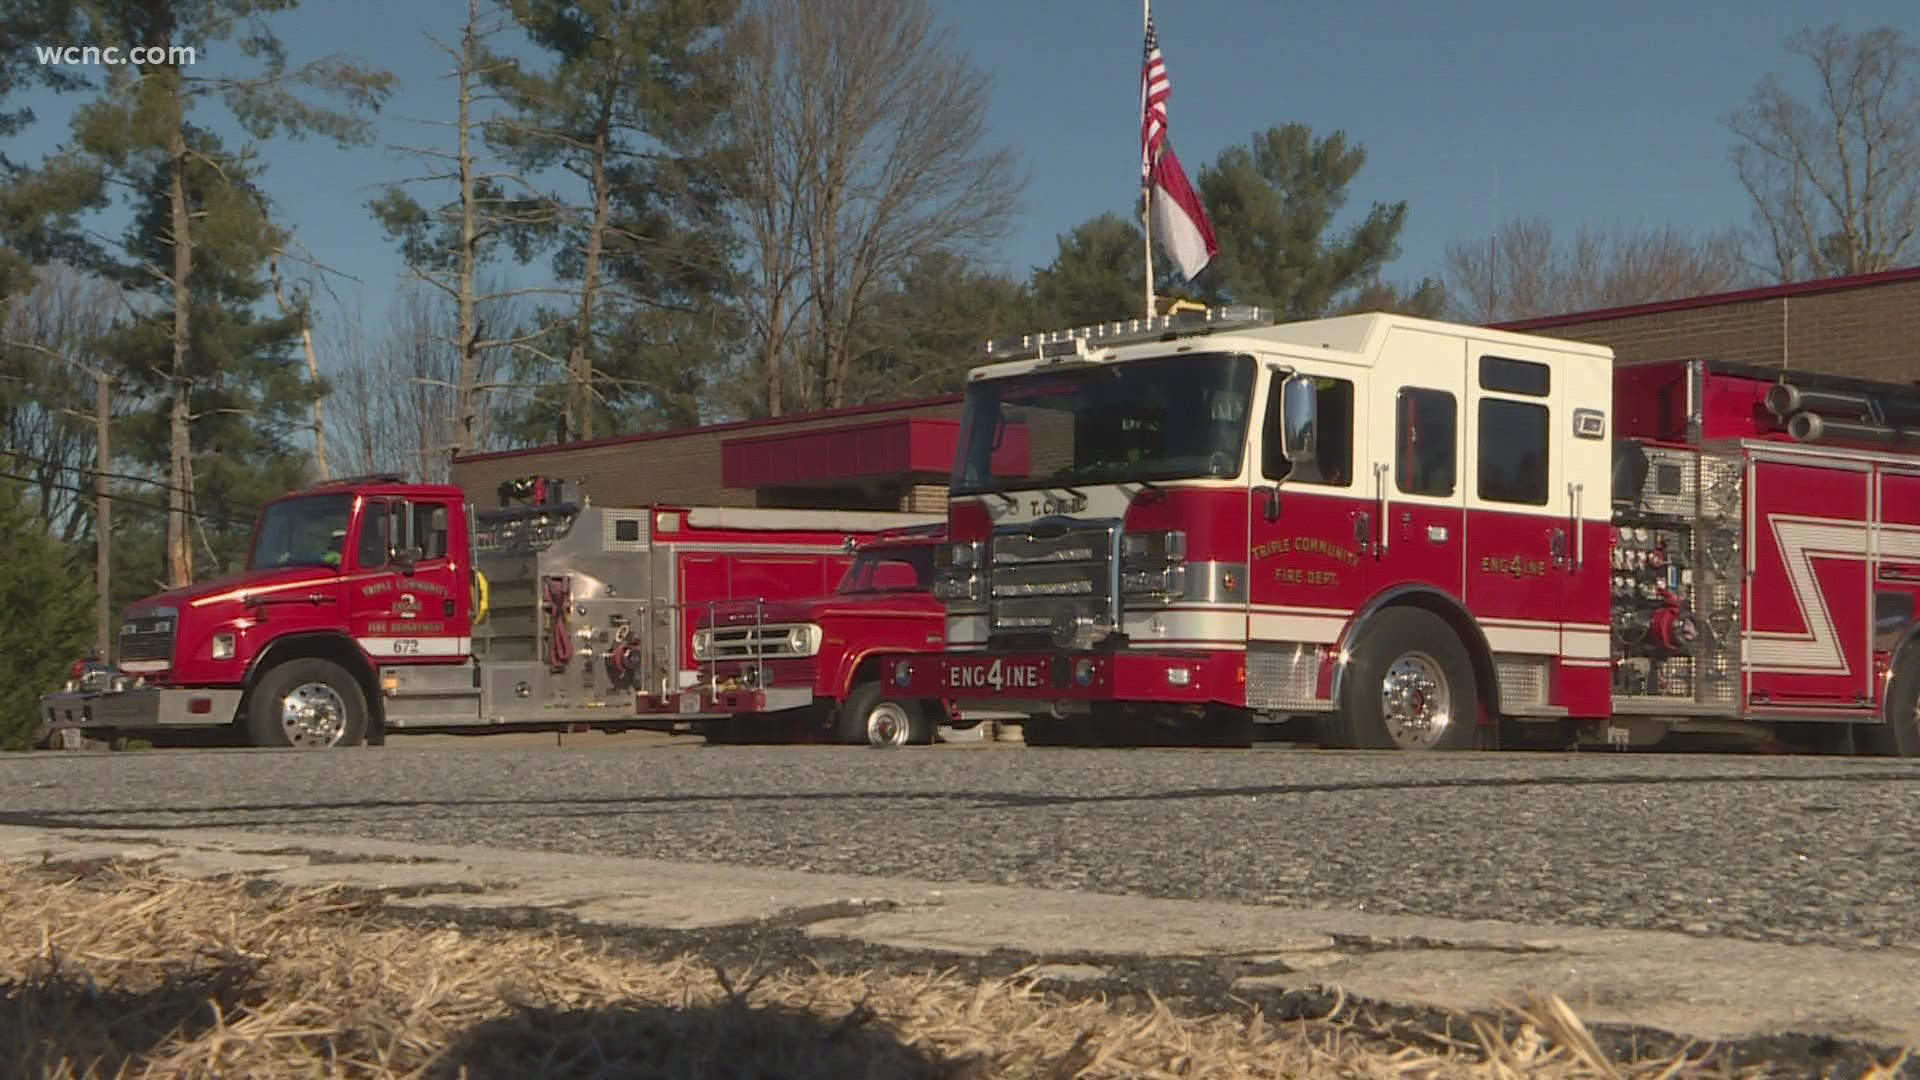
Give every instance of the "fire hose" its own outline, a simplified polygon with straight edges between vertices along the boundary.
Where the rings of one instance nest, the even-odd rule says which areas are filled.
[[[570,580],[563,576],[548,578],[545,582],[546,599],[552,613],[549,644],[549,665],[556,669],[565,668],[573,656],[573,645],[568,628],[568,611],[570,603]]]

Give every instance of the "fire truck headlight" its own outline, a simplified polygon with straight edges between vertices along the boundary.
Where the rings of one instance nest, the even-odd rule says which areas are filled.
[[[218,633],[213,636],[211,644],[211,657],[215,660],[225,660],[232,659],[236,654],[237,635],[233,633]]]
[[[1123,555],[1128,559],[1140,562],[1179,562],[1185,560],[1187,549],[1187,536],[1183,530],[1123,533]]]
[[[692,641],[692,650],[694,659],[702,661],[711,659],[712,634],[710,630],[703,629],[695,632]]]
[[[944,569],[949,568],[961,570],[972,569],[980,564],[981,546],[979,542],[947,542],[936,549],[936,567]]]
[[[911,662],[903,659],[896,662],[893,669],[893,680],[896,687],[905,688],[910,685],[913,673],[913,667]]]
[[[816,624],[804,624],[790,628],[787,635],[787,648],[794,656],[812,656],[817,652],[821,642],[821,628]]]
[[[955,574],[949,571],[941,573],[936,579],[934,586],[934,593],[937,598],[944,601],[969,602],[980,600],[979,576],[971,573]]]
[[[1090,658],[1082,658],[1076,661],[1074,668],[1074,682],[1082,688],[1091,686],[1094,676],[1094,664]]]

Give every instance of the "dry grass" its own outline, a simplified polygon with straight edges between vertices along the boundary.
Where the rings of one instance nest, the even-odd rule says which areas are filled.
[[[1463,1020],[1476,1037],[1462,1042],[1352,1020],[1267,1023],[1255,1009],[1199,1017],[1180,1015],[1163,1004],[1058,998],[1020,978],[971,983],[950,973],[838,975],[823,971],[728,977],[693,957],[636,957],[559,932],[429,929],[382,916],[374,906],[324,891],[266,891],[239,883],[182,881],[150,868],[105,865],[77,870],[0,864],[0,1074],[11,1076],[250,1077],[1167,1077],[1664,1077],[1694,1072],[1691,1061],[1624,1063],[1611,1060],[1557,998],[1517,1011],[1518,1025]]]

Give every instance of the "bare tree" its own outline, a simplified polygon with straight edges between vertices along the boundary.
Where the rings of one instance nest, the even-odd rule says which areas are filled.
[[[490,336],[480,314],[485,307],[520,296],[559,292],[551,288],[485,290],[479,282],[492,253],[501,243],[515,240],[515,230],[539,229],[552,221],[552,208],[518,172],[491,167],[484,155],[483,137],[499,98],[485,88],[487,79],[506,64],[488,49],[488,40],[506,29],[510,22],[491,1],[470,0],[458,43],[429,40],[453,61],[456,119],[426,123],[454,129],[452,147],[398,147],[430,163],[426,173],[389,186],[371,206],[389,234],[397,240],[413,276],[448,297],[456,314],[444,338],[459,358],[451,378],[454,426],[448,446],[455,455],[479,445],[482,427],[483,371],[494,362],[488,355],[495,350],[531,349],[540,331],[518,336]],[[452,198],[436,207],[424,207],[404,189],[417,184],[452,185]]]
[[[113,327],[122,300],[110,283],[58,266],[39,269],[30,291],[11,298],[0,326],[0,368],[4,369],[5,387],[0,389],[0,459],[10,458],[37,493],[40,516],[63,542],[70,544],[82,533],[86,505],[77,497],[90,486],[94,497],[91,522],[95,548],[96,646],[101,656],[109,655],[111,620],[112,452],[111,429],[114,418],[114,381],[110,359],[94,354],[93,347]]]
[[[744,242],[741,288],[752,328],[752,358],[764,380],[764,410],[778,416],[792,404],[804,409],[846,404],[850,374],[865,346],[867,307],[920,256],[976,250],[1003,234],[1022,184],[1012,151],[985,146],[988,80],[936,30],[927,0],[763,0],[750,9],[739,32],[734,119],[739,162],[733,198]]]
[[[314,344],[310,307],[310,287],[300,289],[295,301],[289,301],[281,271],[282,258],[286,255],[284,242],[273,249],[268,262],[272,293],[283,318],[297,319],[310,385],[315,389],[310,407],[315,459],[318,475],[323,481],[331,476],[327,451],[324,412],[324,394],[320,393],[321,376]]]
[[[1784,281],[1876,272],[1898,266],[1909,257],[1920,222],[1920,55],[1897,30],[1883,27],[1852,35],[1830,25],[1819,31],[1803,31],[1787,42],[1787,52],[1811,64],[1817,85],[1808,101],[1795,96],[1777,74],[1762,78],[1748,104],[1723,120],[1738,140],[1730,155],[1738,176],[1754,205],[1755,224],[1768,271]]]
[[[451,448],[466,434],[468,449],[484,449],[494,444],[490,411],[479,411],[470,434],[462,432],[459,418],[458,383],[463,361],[454,336],[459,311],[449,297],[417,284],[403,289],[389,313],[387,325],[371,338],[355,314],[325,323],[326,353],[337,362],[328,376],[335,408],[326,414],[335,459],[347,474],[400,473],[423,482],[443,482],[448,478]],[[480,355],[475,372],[476,395],[512,388],[497,380],[505,360],[497,349]],[[510,301],[496,301],[478,309],[477,324],[516,327],[521,324]]]
[[[1750,273],[1739,236],[1731,230],[1697,235],[1677,228],[1616,225],[1608,228],[1583,226],[1564,242],[1545,218],[1511,219],[1485,240],[1463,238],[1449,245],[1444,256],[1443,282],[1455,315],[1473,322],[1493,322],[1628,305],[1724,291],[1746,284]]]

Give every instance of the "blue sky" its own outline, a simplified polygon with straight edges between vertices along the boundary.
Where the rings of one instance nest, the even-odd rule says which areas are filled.
[[[1616,222],[1708,228],[1745,224],[1749,213],[1725,157],[1731,138],[1719,122],[1769,69],[1800,77],[1783,52],[1784,40],[1802,27],[1836,20],[1851,31],[1890,24],[1920,44],[1920,5],[1908,0],[1858,0],[1842,5],[1736,0],[1643,3],[1403,2],[1350,0],[1337,4],[1283,4],[1253,0],[1162,0],[1154,9],[1173,84],[1171,135],[1190,170],[1265,126],[1302,120],[1321,133],[1343,128],[1370,156],[1351,193],[1355,209],[1377,200],[1408,199],[1411,211],[1392,277],[1413,279],[1435,271],[1450,240],[1483,236],[1498,220],[1542,214],[1563,228]],[[1056,235],[1102,210],[1127,210],[1137,197],[1137,94],[1142,12],[1134,0],[937,0],[943,26],[992,78],[991,137],[1017,149],[1029,179],[1014,230],[996,261],[1017,274],[1051,259]],[[347,149],[312,141],[271,143],[265,185],[316,256],[360,279],[339,288],[377,325],[402,274],[402,264],[364,207],[379,182],[416,172],[417,165],[385,145]],[[435,141],[442,133],[407,121],[451,113],[445,61],[424,35],[455,36],[466,5],[453,0],[394,3],[371,0],[311,1],[273,23],[298,60],[340,51],[395,72],[405,83],[378,119],[380,144]],[[29,158],[64,138],[65,103],[37,94],[27,96],[44,120],[8,148],[15,158]],[[217,52],[200,60],[216,72],[227,65]]]

